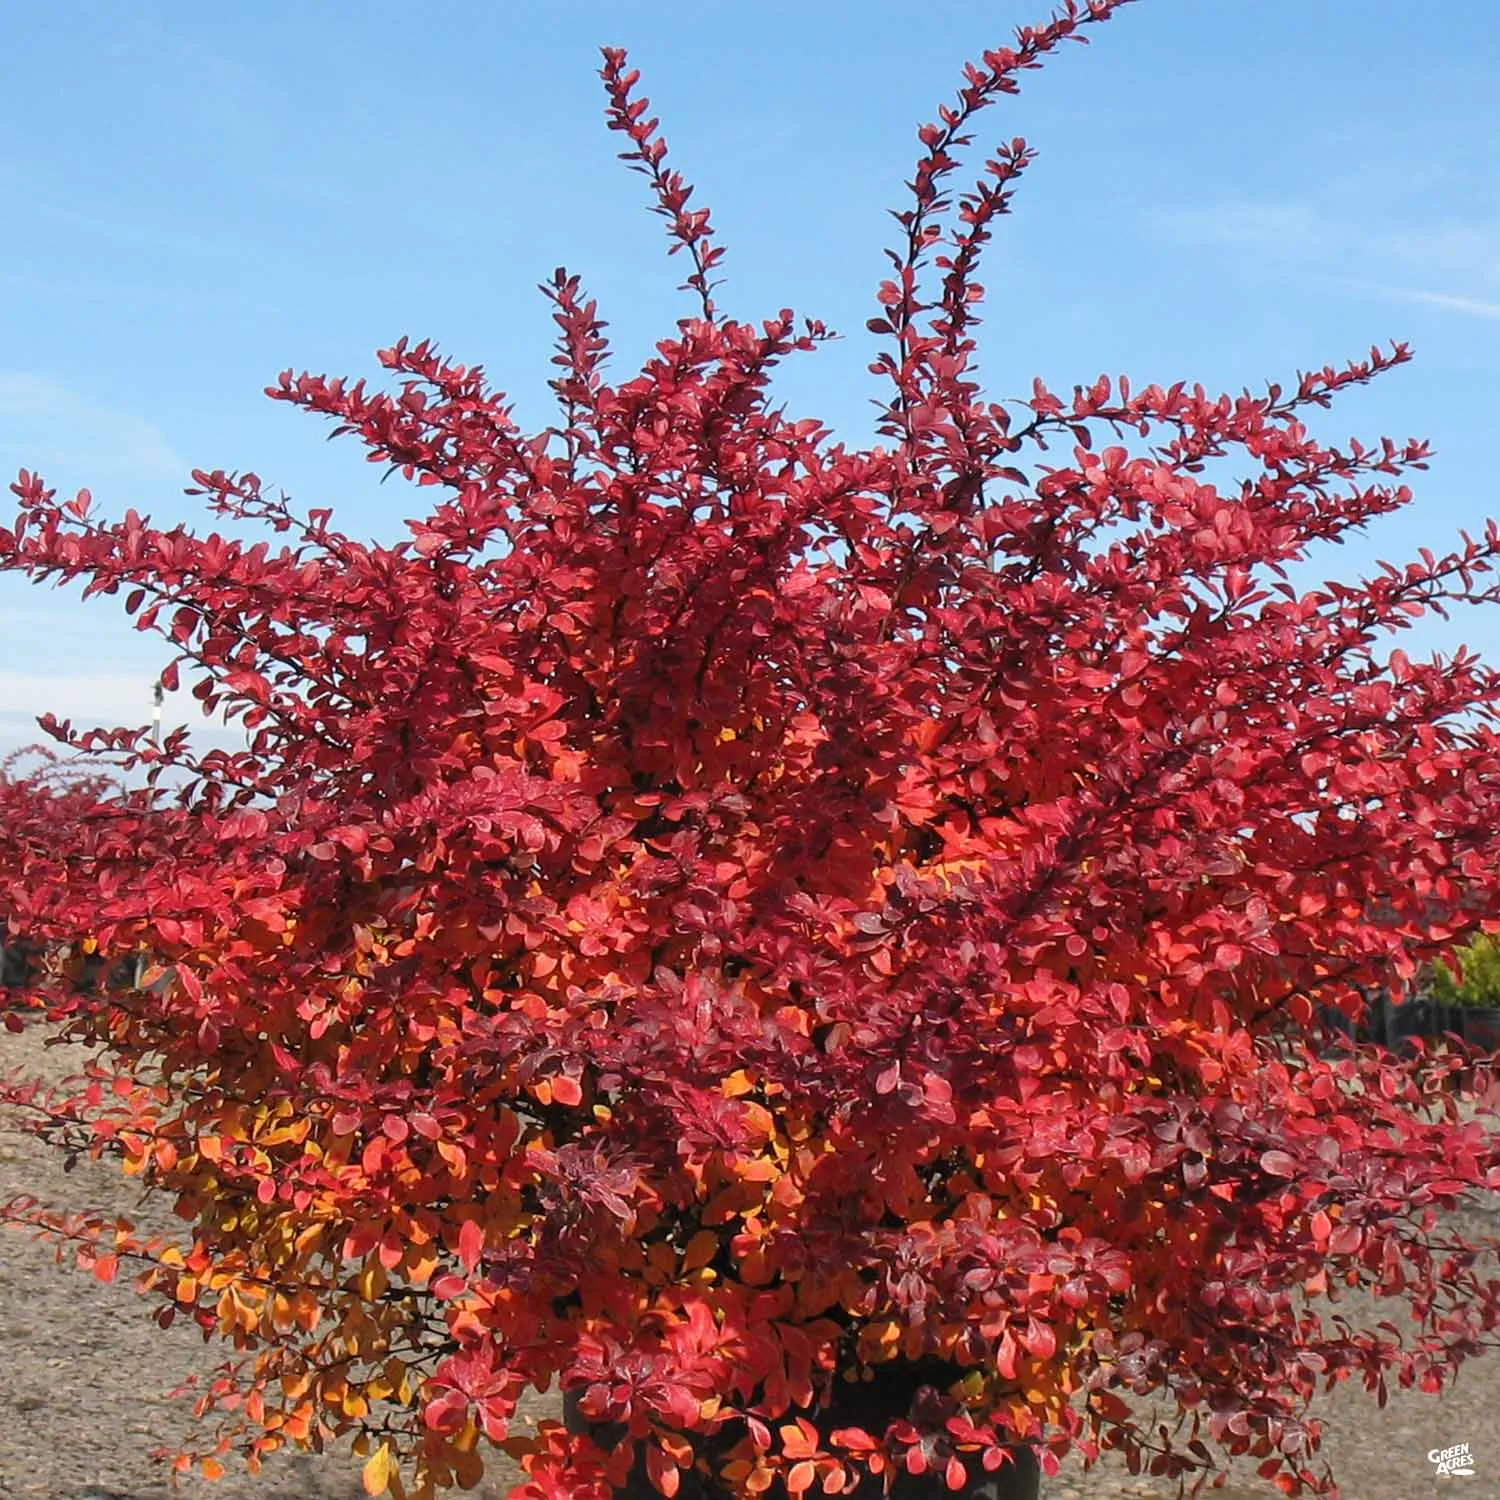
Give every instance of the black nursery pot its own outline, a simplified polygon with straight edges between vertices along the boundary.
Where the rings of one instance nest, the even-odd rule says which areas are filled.
[[[935,1383],[931,1373],[901,1368],[880,1370],[874,1382],[839,1383],[831,1402],[810,1419],[824,1435],[843,1427],[857,1426],[879,1434],[892,1420],[908,1416],[921,1387]],[[1010,1448],[1013,1461],[990,1473],[981,1469],[975,1457],[966,1455],[970,1481],[959,1491],[949,1491],[941,1469],[920,1475],[898,1472],[889,1494],[896,1500],[1039,1500],[1041,1475],[1034,1451],[1026,1445]],[[564,1395],[564,1420],[570,1432],[591,1432],[603,1447],[613,1446],[625,1432],[618,1424],[593,1424],[581,1414],[575,1392]],[[683,1474],[677,1500],[726,1500],[727,1491],[708,1477],[695,1472]],[[616,1492],[625,1500],[662,1500],[646,1474],[643,1458],[639,1458],[624,1487]],[[879,1500],[885,1493],[883,1475],[868,1475],[852,1495],[854,1500]]]

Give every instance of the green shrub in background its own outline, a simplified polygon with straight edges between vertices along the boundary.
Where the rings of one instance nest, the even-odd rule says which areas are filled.
[[[1457,952],[1460,968],[1459,974],[1442,963],[1435,965],[1432,982],[1432,997],[1443,1004],[1500,1007],[1500,938],[1482,934]]]

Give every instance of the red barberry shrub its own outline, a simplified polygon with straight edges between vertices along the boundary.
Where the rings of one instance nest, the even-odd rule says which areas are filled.
[[[162,634],[205,709],[243,722],[247,748],[196,753],[188,736],[51,727],[58,740],[146,785],[96,802],[60,846],[37,821],[4,830],[0,903],[37,940],[153,957],[139,986],[56,1001],[109,1062],[83,1094],[47,1104],[46,1129],[82,1131],[177,1205],[188,1239],[173,1249],[24,1203],[8,1211],[113,1266],[133,1257],[143,1288],[234,1345],[242,1360],[209,1393],[245,1456],[353,1433],[372,1494],[474,1484],[498,1444],[525,1457],[528,1500],[608,1495],[637,1457],[666,1496],[702,1461],[733,1494],[837,1492],[863,1473],[940,1468],[955,1485],[1027,1442],[1044,1458],[1112,1446],[1168,1475],[1247,1453],[1288,1491],[1319,1481],[1308,1397],[1339,1380],[1439,1388],[1500,1326],[1500,1283],[1441,1213],[1500,1183],[1493,1119],[1444,1088],[1458,1057],[1321,1046],[1315,1022],[1326,1007],[1349,1014],[1499,916],[1500,677],[1472,655],[1412,661],[1389,638],[1431,610],[1495,599],[1500,530],[1364,581],[1297,592],[1284,568],[1406,502],[1424,443],[1325,443],[1304,424],[1341,392],[1407,360],[1404,346],[1240,396],[1106,378],[1016,404],[986,400],[973,370],[980,255],[1030,155],[1020,139],[999,148],[969,192],[951,185],[979,112],[1118,0],[1090,0],[982,57],[923,142],[874,330],[885,399],[878,445],[856,449],[770,399],[774,367],[826,338],[818,322],[730,320],[713,301],[719,244],[675,171],[622,52],[605,51],[609,117],[665,217],[695,305],[635,377],[611,383],[599,311],[572,274],[555,274],[558,425],[525,434],[480,371],[403,340],[381,354],[392,390],[286,372],[269,394],[328,419],[430,497],[408,540],[370,547],[266,492],[254,474],[194,475],[232,537],[98,519],[24,472],[0,565],[123,598],[138,627]],[[932,1374],[923,1424],[831,1431],[814,1419],[833,1382],[894,1366]],[[521,1393],[561,1385],[595,1432],[508,1432]],[[1340,1318],[1344,1292],[1364,1287],[1402,1315],[1378,1327]],[[1185,1419],[1176,1439],[1140,1425],[1127,1396],[1160,1397]],[[240,540],[243,522],[265,522],[279,543]]]
[[[61,757],[47,745],[29,745],[0,758],[0,827],[11,846],[27,845],[32,852],[32,880],[8,892],[17,904],[10,911],[0,906],[0,1015],[11,1032],[21,1030],[20,1012],[29,1007],[56,1006],[57,998],[39,983],[45,974],[65,982],[70,993],[101,976],[102,964],[91,943],[49,947],[26,940],[31,929],[49,927],[52,915],[62,915],[60,931],[74,928],[68,913],[73,903],[66,880],[42,878],[45,864],[84,842],[82,828],[106,799],[112,801],[124,791],[117,779]]]

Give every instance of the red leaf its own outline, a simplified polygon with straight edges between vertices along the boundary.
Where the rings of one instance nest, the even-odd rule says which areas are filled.
[[[476,1268],[483,1253],[485,1240],[482,1228],[475,1220],[465,1220],[460,1229],[458,1240],[458,1253],[460,1261],[466,1271],[472,1272]]]

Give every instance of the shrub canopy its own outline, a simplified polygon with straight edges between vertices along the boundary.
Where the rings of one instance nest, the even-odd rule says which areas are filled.
[[[170,1248],[114,1222],[13,1203],[8,1217],[49,1230],[106,1277],[127,1262],[149,1292],[234,1346],[239,1361],[204,1398],[230,1415],[223,1443],[250,1456],[355,1433],[370,1490],[414,1494],[475,1482],[498,1444],[524,1455],[530,1500],[605,1495],[639,1450],[664,1495],[701,1459],[736,1493],[836,1491],[865,1469],[992,1466],[1008,1442],[1124,1452],[1168,1474],[1247,1452],[1289,1491],[1318,1478],[1307,1398],[1340,1379],[1440,1387],[1500,1326],[1500,1285],[1435,1213],[1500,1180],[1493,1120],[1460,1113],[1442,1086],[1458,1059],[1320,1053],[1304,1036],[1323,1005],[1356,1015],[1363,987],[1397,983],[1499,914],[1500,678],[1471,654],[1413,661],[1390,638],[1433,609],[1494,599],[1498,531],[1363,580],[1297,591],[1284,569],[1408,502],[1423,442],[1324,442],[1307,425],[1335,396],[1406,361],[1404,345],[1239,395],[1105,377],[1009,403],[984,396],[974,369],[981,254],[1032,152],[1009,140],[961,190],[955,167],[981,113],[1047,55],[1120,7],[1091,0],[981,57],[922,141],[876,316],[879,443],[852,447],[770,399],[774,368],[828,337],[818,322],[732,320],[715,301],[721,247],[677,172],[623,52],[603,53],[610,123],[664,218],[694,306],[635,375],[609,379],[601,315],[571,273],[546,283],[558,326],[555,426],[523,433],[481,371],[404,340],[379,355],[391,387],[285,372],[269,394],[328,420],[425,497],[405,541],[367,545],[241,474],[197,472],[194,487],[234,535],[103,519],[23,472],[0,567],[110,595],[166,641],[204,709],[244,723],[243,751],[49,723],[58,741],[145,780],[57,823],[45,798],[0,833],[0,905],[29,937],[153,959],[141,989],[50,994],[53,1016],[104,1047],[95,1075],[66,1096],[8,1087],[63,1144],[91,1141],[176,1204],[186,1240]],[[901,1361],[933,1379],[920,1422],[830,1434],[809,1420],[829,1383]],[[554,1426],[512,1435],[517,1397],[559,1382],[628,1438],[614,1451]],[[1355,1286],[1410,1306],[1404,1328],[1350,1326],[1330,1303]],[[1130,1395],[1162,1397],[1185,1421],[1170,1441],[1134,1416]]]

